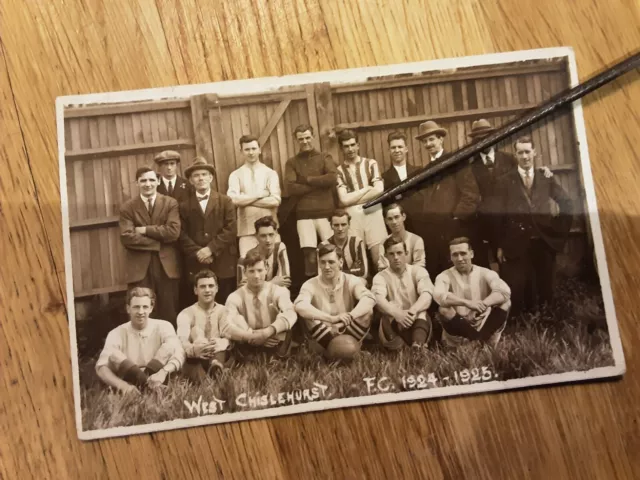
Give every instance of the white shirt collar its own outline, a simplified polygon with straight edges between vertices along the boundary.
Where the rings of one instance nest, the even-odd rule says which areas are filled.
[[[520,176],[524,178],[527,174],[527,172],[519,166],[518,167],[518,171],[520,175]],[[529,170],[530,174],[532,180],[534,177],[534,173],[535,169],[533,167]]]
[[[177,176],[175,176],[171,179],[167,179],[164,177],[162,177],[165,185],[168,188],[170,184],[175,188],[175,184],[177,179]]]
[[[443,149],[439,151],[435,156],[431,157],[431,161],[434,161],[441,157],[444,151],[444,149]]]
[[[407,167],[405,162],[405,165],[401,166],[398,166],[394,165],[394,167],[396,170],[401,180],[402,180],[406,179],[407,175]]]
[[[153,319],[149,318],[148,317],[147,324],[143,329],[139,330],[133,327],[132,323],[133,322],[129,321],[127,326],[129,331],[130,332],[136,335],[138,335],[144,337],[148,337],[151,333],[153,329],[152,320]]]
[[[210,197],[211,192],[210,188],[208,191],[203,194],[196,192],[196,196],[200,202],[201,197],[205,196],[209,196]]]
[[[145,205],[148,205],[149,199],[151,199],[152,204],[155,204],[157,196],[157,193],[150,197],[146,197],[141,194],[140,197]]]
[[[487,158],[491,160],[493,162],[495,162],[495,151],[493,147],[492,147],[488,153],[486,154],[482,152],[480,153],[482,160],[485,165],[487,164]]]

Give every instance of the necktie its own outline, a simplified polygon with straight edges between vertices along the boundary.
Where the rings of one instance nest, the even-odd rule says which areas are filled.
[[[258,295],[255,295],[253,299],[253,304],[255,316],[257,323],[259,326],[259,328],[264,328],[265,326],[261,308],[262,304],[258,297]]]
[[[149,198],[148,203],[148,209],[149,215],[151,215],[153,211],[153,202],[152,198]]]
[[[530,190],[532,185],[532,181],[531,172],[530,170],[527,170],[525,176],[525,184],[527,189]]]
[[[170,195],[171,196],[173,192],[173,182],[171,181],[169,181],[168,187],[167,191],[169,196]]]

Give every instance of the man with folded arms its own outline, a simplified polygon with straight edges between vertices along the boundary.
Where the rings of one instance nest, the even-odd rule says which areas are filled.
[[[204,378],[205,374],[219,369],[223,369],[229,358],[230,341],[222,337],[222,333],[227,312],[224,306],[215,301],[218,290],[217,278],[212,270],[202,270],[194,276],[194,291],[197,297],[197,302],[181,311],[177,318],[177,335],[181,342],[186,355],[186,360],[183,370],[184,374],[192,380],[197,382]]]
[[[297,316],[290,298],[290,293],[287,288],[265,281],[266,271],[264,257],[258,252],[254,251],[247,254],[244,261],[246,284],[238,289],[229,296],[226,303],[228,314],[223,333],[224,337],[239,343],[247,343],[259,348],[263,347],[281,357],[288,356],[291,344],[291,330],[297,320]]]
[[[440,306],[439,311],[442,321],[443,330],[442,337],[444,344],[451,346],[457,346],[469,340],[479,340],[495,347],[499,341],[506,324],[511,304],[510,300],[511,290],[495,271],[472,263],[474,254],[468,238],[460,237],[452,240],[449,245],[453,266],[439,274],[436,279],[433,297]]]
[[[375,305],[375,296],[365,286],[363,279],[342,271],[343,260],[341,250],[331,244],[322,244],[317,248],[321,271],[319,276],[310,279],[304,283],[294,303],[297,313],[303,320],[311,339],[312,348],[323,351],[330,360],[334,359],[331,354],[333,341],[343,345],[341,355],[342,359],[353,358],[360,350],[362,341],[369,330]],[[352,337],[353,341],[346,344],[338,339],[345,336]]]
[[[407,262],[412,265],[416,265],[425,267],[425,251],[424,242],[422,238],[406,230],[405,225],[406,219],[406,215],[403,205],[394,203],[385,208],[384,213],[385,222],[391,233],[387,238],[393,238],[404,243],[407,250]],[[385,252],[384,244],[381,244],[379,258],[378,271],[382,271],[389,266],[389,262]]]
[[[107,336],[104,347],[96,364],[96,373],[104,383],[124,393],[134,392],[139,393],[141,388],[155,388],[165,383],[169,374],[179,371],[184,361],[185,353],[172,325],[167,321],[149,318],[155,303],[155,293],[149,288],[135,287],[128,291],[126,309],[129,316],[129,321],[113,329]]]
[[[347,273],[360,277],[366,281],[368,276],[368,261],[366,249],[363,241],[358,236],[352,235],[349,229],[351,218],[347,211],[342,209],[336,209],[329,219],[334,235],[329,238],[326,243],[332,244],[339,248],[342,252],[343,264],[342,270]],[[317,274],[321,274],[320,266]]]
[[[417,347],[424,345],[429,341],[431,333],[431,320],[426,312],[431,304],[434,287],[427,271],[421,266],[408,264],[408,251],[403,241],[390,236],[384,243],[384,250],[389,266],[377,274],[373,280],[372,291],[376,297],[377,308],[382,314],[379,330],[379,338],[384,347],[391,350],[398,350],[406,345]]]
[[[288,288],[291,286],[291,279],[290,268],[287,251],[285,244],[278,240],[278,225],[274,218],[270,216],[266,216],[257,220],[254,224],[258,246],[253,248],[248,252],[259,252],[264,258],[266,273],[266,281]],[[241,258],[238,265],[238,272],[239,286],[246,284],[246,279],[244,275],[244,258]]]
[[[280,184],[277,172],[260,161],[261,150],[258,139],[251,135],[244,135],[239,139],[240,149],[245,159],[244,164],[230,174],[228,181],[228,188],[227,195],[237,208],[237,229],[239,252],[241,257],[258,244],[255,235],[254,222],[261,217],[269,215],[277,219],[277,213],[281,200],[281,193]]]

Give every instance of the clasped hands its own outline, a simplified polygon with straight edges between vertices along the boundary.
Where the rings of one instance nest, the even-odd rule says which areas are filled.
[[[274,326],[268,326],[268,327],[252,331],[249,335],[248,343],[252,345],[262,345],[269,348],[274,347],[278,345],[279,341],[275,336],[277,332]]]

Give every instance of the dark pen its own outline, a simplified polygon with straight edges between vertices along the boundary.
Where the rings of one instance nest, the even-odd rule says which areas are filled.
[[[469,159],[478,153],[551,114],[555,111],[599,88],[631,70],[640,66],[640,51],[628,57],[586,81],[555,96],[546,102],[526,112],[520,117],[480,140],[465,146],[428,166],[419,171],[399,184],[383,192],[376,198],[362,205],[365,209],[390,200],[395,200],[397,196],[411,189],[444,171]]]

